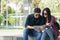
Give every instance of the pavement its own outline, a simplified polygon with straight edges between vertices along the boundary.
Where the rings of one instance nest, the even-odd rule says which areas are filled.
[[[24,30],[16,30],[14,29],[10,30],[4,29],[6,30],[0,30],[0,40],[23,40],[23,34]],[[59,35],[58,40],[60,40],[60,36]],[[30,39],[31,39],[31,38],[30,37]]]

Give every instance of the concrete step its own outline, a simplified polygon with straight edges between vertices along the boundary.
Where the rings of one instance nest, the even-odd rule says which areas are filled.
[[[23,30],[0,30],[0,40],[23,40]],[[29,40],[34,40],[34,37],[29,37],[28,36]],[[59,36],[57,40],[60,40],[60,36]]]

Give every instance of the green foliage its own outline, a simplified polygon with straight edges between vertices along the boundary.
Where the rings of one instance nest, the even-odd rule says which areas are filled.
[[[9,14],[14,13],[15,13],[15,10],[9,6],[8,7],[8,12]]]
[[[0,16],[0,26],[2,22],[4,19],[4,17],[1,13]]]
[[[41,0],[33,0],[32,6],[35,8],[38,7]]]
[[[10,16],[14,16],[15,15],[11,13],[10,15],[9,13],[8,22],[12,25],[14,25],[15,21],[15,19]]]
[[[0,1],[1,3],[1,0]]]

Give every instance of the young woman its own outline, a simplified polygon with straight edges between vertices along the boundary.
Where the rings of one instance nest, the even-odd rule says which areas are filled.
[[[54,38],[53,34],[55,34],[56,38],[59,34],[58,29],[57,30],[55,23],[54,25],[55,21],[55,17],[51,15],[51,12],[49,8],[45,8],[42,13],[42,16],[45,17],[46,21],[46,26],[44,28],[46,29],[42,34],[41,40],[45,40],[45,37],[48,35],[50,39],[50,40],[54,40]]]

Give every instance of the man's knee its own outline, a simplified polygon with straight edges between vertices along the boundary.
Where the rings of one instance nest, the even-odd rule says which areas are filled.
[[[28,29],[27,27],[24,31],[24,33],[28,33]]]

